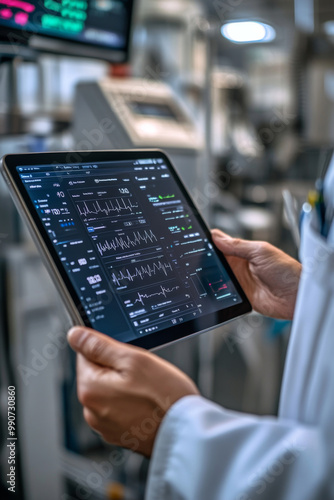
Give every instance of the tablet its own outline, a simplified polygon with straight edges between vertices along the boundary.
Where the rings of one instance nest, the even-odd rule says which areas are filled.
[[[2,158],[2,171],[18,208],[29,226],[74,323],[91,327],[121,341],[151,349],[212,328],[251,311],[251,306],[222,254],[216,251],[208,229],[168,158],[163,152],[156,150],[126,151],[89,151],[8,155]]]

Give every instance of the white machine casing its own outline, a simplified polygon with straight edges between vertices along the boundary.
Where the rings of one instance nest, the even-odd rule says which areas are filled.
[[[76,148],[85,149],[117,149],[160,148],[164,150],[172,160],[178,172],[185,184],[192,194],[203,187],[204,175],[201,163],[203,148],[203,138],[186,108],[169,86],[162,82],[133,78],[108,78],[95,82],[84,82],[77,85],[74,110],[73,131]]]

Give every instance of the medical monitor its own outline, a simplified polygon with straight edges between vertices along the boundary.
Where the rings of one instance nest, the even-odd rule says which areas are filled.
[[[39,51],[98,58],[114,62],[124,62],[128,57],[131,23],[134,0],[0,0],[0,40],[13,47],[22,46],[28,46]]]

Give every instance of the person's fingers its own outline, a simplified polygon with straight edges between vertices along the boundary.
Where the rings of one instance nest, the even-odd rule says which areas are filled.
[[[100,365],[110,367],[117,369],[117,361],[120,356],[124,355],[126,349],[130,347],[94,330],[88,328],[77,326],[79,327],[74,327],[68,332],[67,337],[70,346],[78,353],[82,354],[85,358],[94,363]]]
[[[228,256],[232,256],[242,258],[249,260],[254,254],[258,246],[257,242],[253,242],[241,239],[231,237],[225,233],[217,229],[211,231],[214,243],[217,247],[224,255]]]
[[[90,409],[84,406],[83,411],[83,415],[85,420],[90,427],[100,434],[101,434],[100,429],[101,426],[99,417]]]

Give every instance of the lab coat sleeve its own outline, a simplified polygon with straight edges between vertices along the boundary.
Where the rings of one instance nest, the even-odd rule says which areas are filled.
[[[324,489],[324,479],[328,473],[326,464],[324,439],[319,428],[300,425],[292,420],[277,419],[269,417],[256,417],[225,410],[199,396],[187,396],[172,406],[161,424],[155,445],[151,462],[146,496],[146,500],[251,500],[256,499],[283,500],[309,500],[316,499],[327,500],[328,496]]]
[[[146,500],[334,500],[334,374],[334,249],[318,232],[316,211],[311,218],[306,218],[303,225],[301,252],[303,268],[285,370],[278,418],[251,416],[228,411],[198,396],[188,396],[175,403],[167,413],[161,424],[154,447],[149,474]]]

